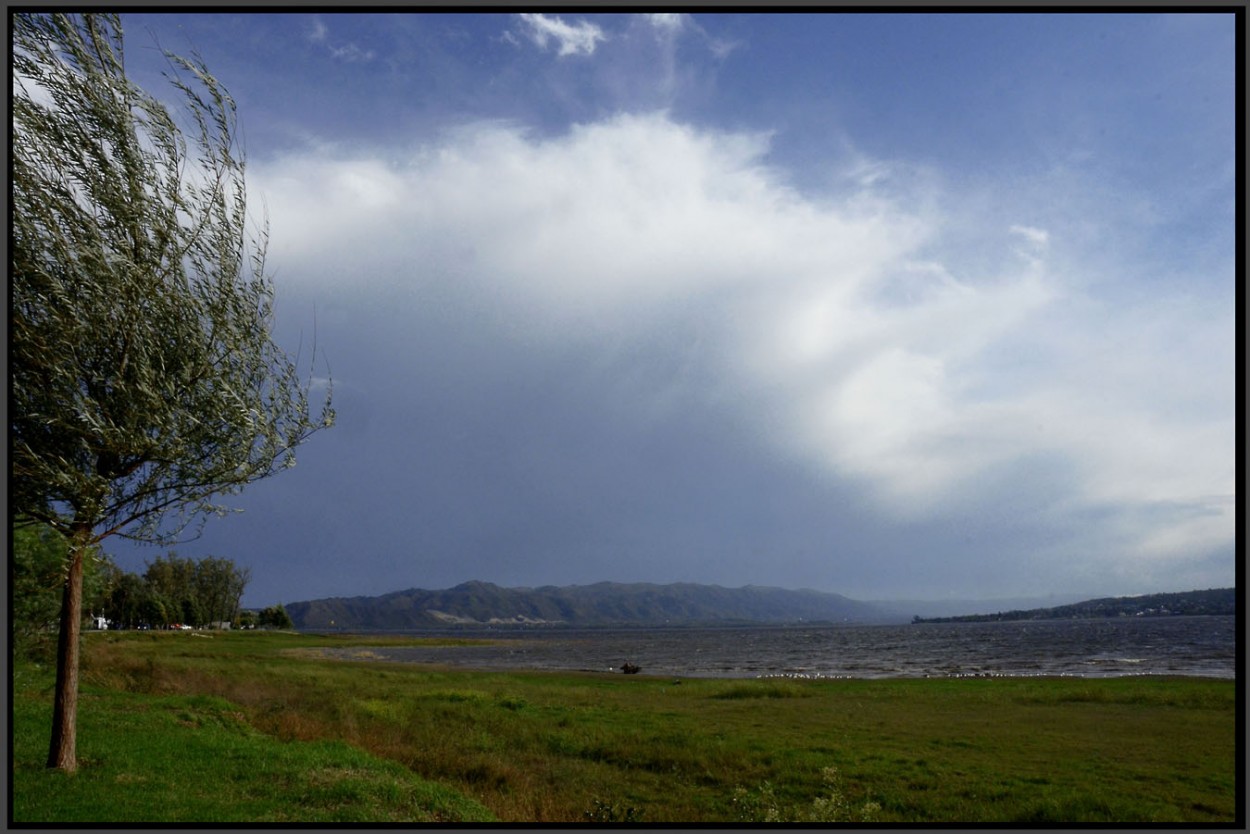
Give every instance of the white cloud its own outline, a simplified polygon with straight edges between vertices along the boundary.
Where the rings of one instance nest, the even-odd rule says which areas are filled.
[[[1039,228],[1021,225],[1013,225],[1009,227],[1009,232],[1024,239],[1025,245],[1015,248],[1015,253],[1026,262],[1036,267],[1040,267],[1044,262],[1043,257],[1050,241],[1050,236],[1047,230]]]
[[[1026,225],[989,228],[990,238],[1023,237],[1029,259],[1003,258],[988,275],[951,255],[937,260],[945,227],[925,194],[880,196],[873,187],[889,180],[888,167],[874,162],[842,192],[811,199],[787,187],[767,164],[768,136],[698,130],[657,114],[619,117],[541,140],[505,124],[477,124],[391,162],[319,152],[253,168],[253,182],[266,193],[273,235],[272,260],[324,293],[384,294],[398,318],[405,308],[451,292],[483,311],[473,326],[499,328],[516,350],[586,350],[605,342],[645,344],[658,329],[688,331],[712,357],[684,395],[714,400],[755,428],[762,442],[823,477],[854,480],[898,518],[921,519],[940,513],[993,512],[999,487],[1026,476],[1022,461],[1060,460],[1073,481],[1042,495],[1030,513],[1066,520],[1107,507],[1133,509],[1102,523],[1099,541],[1125,566],[1144,554],[1163,562],[1233,541],[1232,314],[1163,297],[1129,306],[1074,294],[1084,280],[1055,271],[1048,232]],[[1154,512],[1161,506],[1192,508],[1183,514]],[[671,409],[671,385],[656,393]]]
[[[669,40],[675,40],[677,36],[686,33],[691,33],[705,44],[706,48],[718,59],[722,60],[728,57],[733,51],[742,46],[742,42],[725,40],[711,36],[691,15],[683,13],[648,13],[640,16],[654,31],[658,35]]]
[[[308,36],[309,43],[323,45],[333,59],[348,63],[365,62],[373,60],[376,56],[375,51],[360,46],[353,41],[338,46],[329,41],[330,33],[328,27],[319,17],[315,17],[312,22],[313,27]]]
[[[558,55],[562,57],[579,54],[590,55],[594,53],[597,42],[608,39],[600,27],[587,21],[583,20],[574,25],[566,24],[561,17],[552,17],[537,13],[523,13],[518,16],[527,25],[529,38],[541,49],[546,49],[549,40],[554,40],[558,46]]]
[[[330,51],[332,56],[336,59],[350,63],[371,61],[377,55],[373,50],[363,48],[354,43],[349,43],[341,47],[331,47]]]
[[[1022,236],[1032,244],[1039,247],[1044,247],[1049,241],[1049,234],[1046,230],[1034,227],[1019,225],[1013,225],[1009,227],[1009,231]]]
[[[654,27],[660,30],[674,32],[680,30],[683,26],[685,19],[685,15],[678,13],[649,13],[644,15],[645,19]]]

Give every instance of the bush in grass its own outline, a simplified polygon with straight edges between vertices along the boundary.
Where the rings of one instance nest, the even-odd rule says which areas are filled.
[[[509,695],[497,696],[496,701],[497,705],[505,709],[512,711],[519,711],[525,709],[529,705],[527,700],[524,697]]]
[[[857,807],[853,807],[843,792],[840,775],[835,767],[822,768],[822,777],[825,787],[826,795],[816,797],[809,806],[783,807],[779,802],[774,788],[769,781],[764,781],[754,789],[737,788],[731,801],[738,822],[788,823],[817,823],[874,822],[882,807],[877,802],[868,801]]]
[[[714,693],[710,697],[720,700],[733,700],[763,698],[785,698],[808,697],[812,693],[799,685],[788,681],[751,681],[733,685],[721,691]]]
[[[630,806],[622,807],[615,803],[606,803],[597,798],[593,800],[593,807],[582,814],[589,822],[606,823],[634,823],[642,820],[642,812],[637,808]]]
[[[822,776],[827,792],[826,796],[817,797],[798,821],[811,822],[873,822],[881,809],[880,803],[868,801],[857,808],[852,807],[842,791],[840,775],[835,767],[831,766],[822,769]]]
[[[783,822],[783,817],[771,782],[765,781],[754,789],[750,790],[740,787],[736,788],[731,802],[738,822]]]

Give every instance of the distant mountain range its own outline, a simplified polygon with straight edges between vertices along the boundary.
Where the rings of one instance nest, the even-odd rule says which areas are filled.
[[[508,588],[474,580],[446,590],[411,589],[376,597],[333,598],[286,604],[286,609],[297,629],[310,630],[338,629],[397,630],[450,626],[552,624],[575,626],[825,622],[866,622],[899,621],[899,617],[876,606],[831,593],[752,586],[735,588],[685,583],[662,585],[643,583],[628,584],[605,582],[584,586]]]
[[[1084,619],[1135,616],[1235,615],[1237,610],[1236,588],[1226,588],[1174,593],[1165,593],[1125,597],[1101,598],[1055,607],[947,617],[915,618],[914,622],[973,622],[1056,619]]]
[[[755,586],[733,588],[687,583],[666,584],[604,582],[585,586],[507,588],[474,580],[445,590],[412,589],[373,597],[332,598],[290,603],[285,606],[296,628],[304,630],[380,630],[395,631],[450,627],[553,625],[588,627],[611,626],[719,625],[742,623],[862,623],[935,622],[1181,614],[1230,614],[1236,611],[1236,589],[1225,589],[1090,600],[1069,605],[957,616],[920,618],[911,603],[861,602],[834,593]],[[985,612],[985,603],[968,602]]]

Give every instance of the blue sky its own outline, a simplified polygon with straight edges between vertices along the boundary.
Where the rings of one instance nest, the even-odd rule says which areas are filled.
[[[472,578],[520,587],[608,580],[810,587],[864,599],[1126,594],[1224,586],[1235,583],[1235,22],[1232,14],[346,14],[325,10],[306,13],[125,14],[129,71],[149,89],[161,89],[156,50],[198,51],[239,102],[255,209],[270,222],[270,264],[278,296],[277,340],[293,352],[315,339],[333,381],[339,425],[300,448],[299,465],[234,499],[242,513],[211,522],[179,554],[228,556],[253,570],[245,604],[451,586]],[[115,543],[108,548],[122,566],[138,570],[161,551]]]

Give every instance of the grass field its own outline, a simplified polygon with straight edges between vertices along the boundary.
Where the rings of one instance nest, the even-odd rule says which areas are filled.
[[[1149,678],[806,681],[683,679],[580,673],[474,672],[366,660],[368,646],[417,640],[262,633],[106,632],[86,635],[79,731],[80,771],[72,777],[43,768],[50,724],[52,672],[29,663],[14,669],[12,814],[15,822],[360,822],[364,821],[695,822],[765,821],[1233,823],[1238,811],[1235,683],[1231,681]],[[360,661],[331,661],[319,657],[318,646],[360,647]]]

